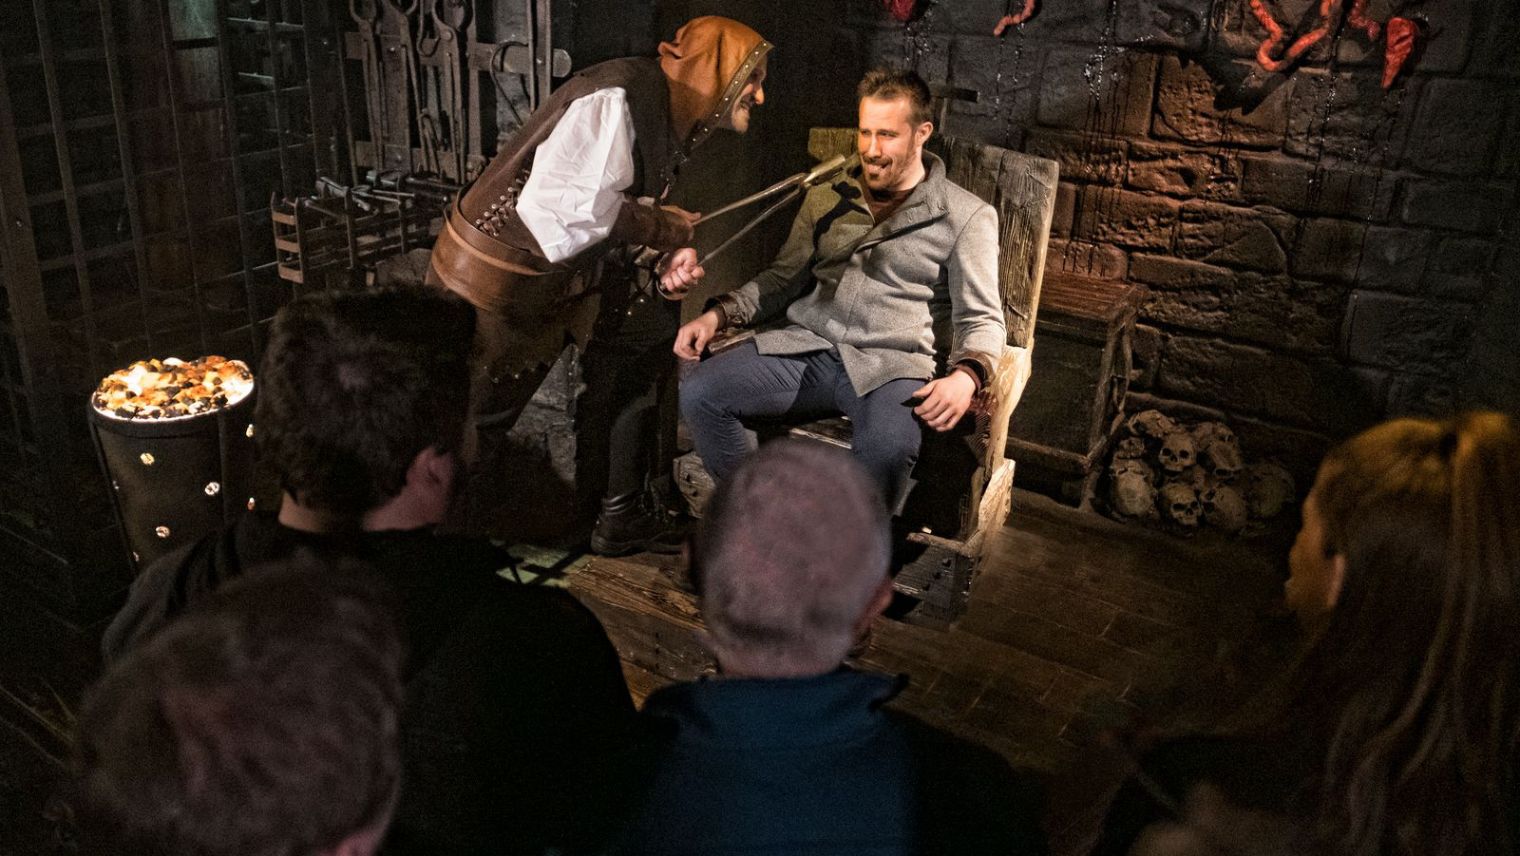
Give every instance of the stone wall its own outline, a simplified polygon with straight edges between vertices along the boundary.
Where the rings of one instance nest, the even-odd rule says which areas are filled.
[[[946,131],[1055,158],[1063,175],[1048,267],[1146,285],[1132,410],[1152,407],[1229,419],[1254,455],[1278,455],[1301,473],[1312,467],[1325,445],[1387,415],[1443,412],[1472,403],[1516,407],[1520,349],[1515,343],[1517,250],[1513,249],[1520,150],[1520,71],[1514,15],[1495,4],[1455,0],[1400,4],[1400,14],[1429,20],[1427,47],[1408,73],[1386,92],[1380,88],[1381,56],[1359,33],[1325,42],[1289,75],[1265,75],[1252,60],[1263,32],[1241,0],[1184,0],[1161,7],[1142,0],[1047,0],[1026,25],[992,36],[1005,2],[958,0],[927,4],[920,19],[903,26],[869,0],[854,0],[844,28],[858,40],[864,60],[913,66],[927,79],[979,91],[979,102],[953,104]],[[1291,29],[1309,3],[1268,0]],[[1162,26],[1164,14],[1188,14],[1196,15],[1181,27]],[[1368,12],[1379,21],[1392,13],[1375,1]],[[1222,110],[1230,100],[1255,106]]]

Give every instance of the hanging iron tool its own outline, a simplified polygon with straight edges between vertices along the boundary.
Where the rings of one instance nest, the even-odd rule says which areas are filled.
[[[412,16],[418,8],[420,0],[386,0],[386,5],[397,19],[398,36],[389,39],[392,52],[399,50],[404,82],[407,88],[403,101],[407,106],[399,120],[406,146],[404,161],[397,166],[408,172],[413,172],[416,142],[413,138],[413,114],[421,108],[421,92],[417,77],[418,58],[415,54],[416,46],[412,31]]]
[[[461,184],[465,182],[468,163],[468,144],[465,115],[467,68],[462,62],[464,54],[460,47],[471,18],[471,8],[468,0],[433,0],[429,11],[438,33],[442,75],[446,85],[446,110],[448,122],[448,144],[454,159],[454,178]]]
[[[383,167],[385,140],[385,112],[383,100],[384,84],[384,71],[381,59],[379,43],[380,0],[349,0],[350,15],[358,25],[360,39],[363,49],[362,61],[367,114],[374,167]]]

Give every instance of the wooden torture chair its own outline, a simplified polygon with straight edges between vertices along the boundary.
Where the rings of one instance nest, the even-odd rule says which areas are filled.
[[[925,428],[924,444],[913,473],[915,483],[899,520],[898,570],[893,581],[896,591],[917,602],[911,613],[915,621],[946,626],[964,613],[975,576],[988,553],[992,535],[1008,517],[1015,463],[1005,456],[1010,418],[1029,378],[1036,316],[1057,189],[1058,167],[1055,161],[950,137],[934,137],[928,147],[945,160],[949,178],[995,207],[1000,221],[999,282],[1009,336],[992,377],[981,394],[974,420],[970,413],[956,429],[941,435]],[[765,426],[754,426],[762,438],[782,433],[849,448],[849,420],[837,417],[767,431]],[[676,481],[697,516],[712,488],[712,481],[694,452],[676,461]],[[810,134],[809,153],[818,160],[856,151],[854,128],[814,128]]]

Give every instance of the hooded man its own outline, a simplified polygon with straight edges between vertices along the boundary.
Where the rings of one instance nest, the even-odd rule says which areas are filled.
[[[480,339],[486,352],[480,379],[482,424],[509,429],[568,340],[584,346],[585,395],[578,456],[586,484],[596,485],[605,469],[606,489],[592,537],[592,549],[603,554],[680,550],[681,533],[647,504],[645,486],[658,386],[672,366],[668,350],[679,320],[678,305],[637,294],[649,278],[634,262],[664,252],[660,265],[691,242],[695,215],[663,202],[691,152],[717,128],[747,132],[752,107],[763,103],[768,43],[745,24],[710,15],[690,21],[659,49],[659,58],[624,58],[597,64],[568,79],[531,116],[452,206],[432,253],[428,281],[460,294],[480,309]],[[661,294],[678,301],[690,283],[671,283]]]

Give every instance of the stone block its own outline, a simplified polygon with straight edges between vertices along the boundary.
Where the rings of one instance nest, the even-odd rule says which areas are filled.
[[[1147,284],[1150,290],[1142,307],[1141,317],[1161,324],[1256,343],[1281,351],[1329,354],[1334,348],[1347,290],[1328,285],[1296,281],[1286,276],[1234,271],[1221,267],[1167,257],[1136,254],[1131,262],[1131,279]]]
[[[1414,65],[1416,71],[1424,73],[1460,73],[1467,65],[1474,39],[1474,13],[1480,11],[1504,11],[1512,17],[1515,11],[1512,5],[1505,11],[1503,3],[1483,3],[1470,0],[1426,0],[1418,6],[1419,14],[1429,22],[1424,46]]]
[[[1491,235],[1500,225],[1514,190],[1510,185],[1498,183],[1462,183],[1431,179],[1422,179],[1405,182],[1401,217],[1405,223]]]
[[[1007,0],[964,0],[951,4],[934,4],[932,23],[937,31],[948,31],[956,34],[958,39],[968,36],[990,36],[997,21],[1004,13]]]
[[[1435,273],[1428,273],[1424,291],[1432,298],[1469,303],[1476,303],[1482,300],[1489,288],[1488,281],[1483,277],[1466,276]]]
[[[1206,202],[1187,202],[1181,206],[1175,251],[1180,257],[1268,272],[1283,272],[1287,266],[1286,246],[1291,241],[1296,219],[1274,208],[1241,208]]]
[[[1434,376],[1394,373],[1391,379],[1385,411],[1388,418],[1409,416],[1430,417],[1450,416],[1458,410],[1459,386],[1454,376]]]
[[[1259,46],[1267,37],[1267,32],[1251,11],[1249,3],[1225,3],[1215,33],[1214,49],[1231,54],[1242,59],[1253,61]],[[1291,30],[1296,22],[1311,13],[1320,0],[1277,0],[1269,4],[1278,20]]]
[[[1486,20],[1482,21],[1475,36],[1473,49],[1468,70],[1468,76],[1520,80],[1520,16],[1514,15],[1514,8],[1502,3],[1489,3]]]
[[[1171,249],[1180,206],[1177,201],[1169,198],[1088,185],[1082,188],[1072,230],[1072,237],[1102,243],[1108,243],[1130,248],[1158,250]]]
[[[1494,171],[1498,176],[1513,177],[1520,175],[1520,145],[1516,145],[1515,141],[1520,140],[1520,94],[1516,94],[1510,99],[1508,112],[1509,116],[1506,129],[1500,143],[1495,161]]]
[[[1103,32],[1111,0],[1072,0],[1068,3],[1040,3],[1035,15],[1024,24],[1005,32],[1004,38],[1014,41],[1024,39],[1036,44],[1060,41],[1096,45],[1102,43],[1104,36]],[[1002,14],[1001,10],[988,26],[988,33]]]
[[[949,83],[957,87],[978,92],[977,102],[954,101],[950,105],[950,112],[955,114],[997,117],[1020,126],[1032,123],[1037,110],[1036,84],[1040,77],[1044,56],[1042,50],[1011,45],[1006,40],[985,36],[959,36],[951,46]]]
[[[1240,198],[1241,170],[1240,158],[1236,152],[1220,149],[1199,149],[1144,142],[1135,142],[1130,144],[1126,184],[1135,189],[1152,191],[1178,196],[1219,200],[1235,200]]]
[[[1125,172],[1126,155],[1128,144],[1121,139],[1057,129],[1036,128],[1029,131],[1025,137],[1024,151],[1059,162],[1061,179],[1085,182],[1094,182],[1117,185],[1122,182]]]
[[[1356,283],[1365,288],[1386,292],[1411,293],[1418,291],[1424,276],[1424,272],[1435,238],[1430,231],[1374,226],[1367,228],[1355,274]]]
[[[1075,273],[1100,279],[1123,280],[1126,276],[1128,268],[1128,255],[1121,249],[1112,245],[1054,239],[1049,242],[1046,258],[1046,272]]]
[[[1005,102],[1004,113],[1000,115],[958,114],[953,108],[943,127],[944,131],[958,138],[999,146],[1016,151],[1022,148],[1026,127],[1033,115],[1036,100],[1033,92],[1019,92],[1011,102]]]
[[[1353,291],[1347,310],[1344,331],[1344,350],[1349,359],[1362,364],[1427,374],[1448,373],[1465,358],[1477,318],[1476,310],[1471,305],[1418,299],[1376,292]]]
[[[1247,202],[1270,205],[1291,211],[1381,221],[1388,218],[1397,181],[1393,174],[1377,168],[1345,168],[1313,162],[1274,153],[1241,153],[1239,159],[1241,172],[1240,197]]]
[[[1303,221],[1295,237],[1292,248],[1290,268],[1294,276],[1343,282],[1355,281],[1367,227],[1357,222],[1327,218],[1317,218]]]
[[[1136,324],[1131,340],[1132,362],[1130,381],[1130,391],[1151,389],[1155,384],[1160,365],[1160,361],[1164,340],[1164,333],[1158,328],[1144,324]]]
[[[1425,171],[1463,176],[1476,176],[1486,172],[1504,130],[1505,110],[1511,85],[1452,79],[1434,79],[1425,84],[1403,159],[1405,164]]]
[[[1367,70],[1333,73],[1311,69],[1301,69],[1293,74],[1292,94],[1287,107],[1287,131],[1285,150],[1292,154],[1317,160],[1330,156],[1372,166],[1390,166],[1402,156],[1418,97],[1419,81],[1413,80],[1386,92],[1381,89],[1377,74]]]
[[[1440,240],[1436,250],[1430,257],[1429,270],[1435,273],[1469,277],[1481,277],[1493,269],[1498,245],[1491,240],[1461,237],[1445,237]]]
[[[1162,58],[1153,131],[1157,137],[1206,144],[1229,144],[1254,147],[1274,147],[1282,144],[1286,120],[1286,106],[1291,85],[1282,86],[1268,96],[1259,106],[1247,113],[1238,108],[1224,109],[1215,106],[1217,88],[1207,71],[1196,62],[1184,67],[1176,56]]]
[[[1038,119],[1041,124],[1113,136],[1144,136],[1150,123],[1153,84],[1157,64],[1155,55],[1122,50],[1098,51],[1065,47],[1053,49],[1047,54],[1041,79]]]
[[[1124,2],[1114,4],[1114,39],[1118,44],[1156,51],[1177,51],[1185,53],[1197,53],[1204,50],[1214,4],[1208,0],[1167,0],[1167,2]]]
[[[1071,235],[1072,231],[1079,192],[1078,186],[1064,181],[1058,184],[1057,194],[1053,214],[1051,233],[1051,237],[1066,237]]]
[[[883,64],[912,69],[931,84],[949,80],[950,37],[928,28],[929,23],[921,19],[915,24],[870,32],[864,41],[865,65],[869,67]],[[935,8],[937,4],[931,4],[930,9]]]
[[[1169,337],[1162,360],[1159,388],[1162,394],[1344,437],[1380,419],[1387,378],[1382,372],[1361,370],[1323,358],[1287,356],[1259,347],[1222,341],[1215,338],[1178,334]]]

